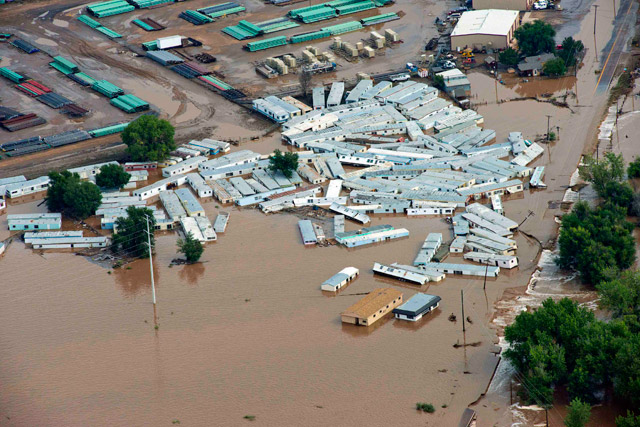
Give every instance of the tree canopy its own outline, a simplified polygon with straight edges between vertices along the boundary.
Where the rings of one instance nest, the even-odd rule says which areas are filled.
[[[556,33],[552,26],[540,20],[535,20],[533,23],[527,22],[515,30],[514,35],[517,41],[520,52],[526,56],[532,56],[548,52],[553,52],[555,45],[554,37]]]
[[[563,76],[567,71],[564,60],[560,58],[555,58],[548,61],[543,64],[543,71],[546,75],[558,77],[559,76]]]
[[[615,421],[616,423],[616,427],[640,427],[640,415],[636,416],[633,412],[627,411],[627,416],[621,416],[617,417]]]
[[[640,176],[640,158],[637,158],[630,162],[627,169],[627,174],[629,178],[639,178]]]
[[[638,320],[640,315],[640,272],[636,271],[625,271],[619,275],[611,278],[600,283],[597,287],[600,297],[599,303],[601,307],[608,309],[612,314],[614,318],[623,318],[636,332],[640,333],[640,329]]]
[[[184,239],[178,239],[177,244],[178,248],[178,252],[184,254],[186,258],[189,263],[197,262],[200,258],[204,250],[203,246],[200,241],[194,238],[192,233],[188,233]]]
[[[280,171],[288,178],[292,177],[294,171],[296,171],[298,166],[298,154],[293,152],[287,152],[283,154],[279,149],[276,149],[273,154],[270,158],[269,170],[274,171],[272,172]]]
[[[128,216],[117,218],[115,225],[116,232],[113,236],[113,243],[114,251],[123,252],[130,256],[144,258],[148,257],[149,252],[148,248],[147,217],[150,219],[149,226],[152,250],[155,245],[154,233],[156,221],[151,210],[147,208],[138,208],[134,206],[129,206],[126,211]]]
[[[46,201],[49,211],[54,212],[61,212],[70,217],[81,220],[93,215],[101,203],[102,197],[100,190],[96,185],[90,182],[83,182],[77,173],[72,173],[68,171],[63,171],[62,173],[52,172],[49,175],[51,182],[47,192],[47,197]]]
[[[578,40],[575,40],[571,37],[566,37],[562,43],[562,49],[557,52],[557,56],[563,60],[566,67],[571,67],[576,65],[577,56],[584,50],[584,46],[582,42]]]
[[[168,121],[149,115],[143,115],[128,125],[122,133],[122,140],[127,146],[127,152],[131,157],[133,161],[161,161],[167,158],[170,152],[176,149],[176,145],[174,139],[174,128]]]
[[[96,184],[101,187],[106,188],[121,188],[128,183],[131,176],[130,174],[126,172],[122,166],[115,164],[108,164],[101,167],[99,173],[96,177]]]
[[[499,62],[505,65],[510,66],[514,66],[518,64],[519,60],[519,56],[516,50],[510,47],[499,53]]]
[[[437,74],[433,76],[433,83],[434,87],[435,87],[442,90],[443,88],[444,90],[445,84],[444,77],[440,75]]]
[[[597,401],[597,394],[607,386],[627,376],[619,365],[611,363],[625,350],[628,355],[635,348],[626,344],[630,336],[629,331],[623,323],[617,322],[606,323],[595,318],[593,312],[566,298],[556,302],[549,298],[539,308],[532,312],[526,311],[518,315],[514,323],[505,328],[505,338],[510,344],[510,348],[505,351],[505,355],[522,375],[524,388],[521,393],[527,402],[545,406],[552,402],[554,389],[558,386],[565,386],[571,397],[577,397],[586,402]]]
[[[596,285],[605,278],[608,269],[612,268],[622,270],[630,267],[635,259],[635,242],[631,233],[634,226],[626,220],[626,209],[612,205],[591,209],[585,201],[576,204],[572,212],[562,217],[562,225],[558,242],[560,248],[556,263],[563,268],[576,269],[584,282]]]
[[[591,414],[591,406],[587,403],[583,402],[578,398],[574,398],[571,402],[569,408],[568,413],[564,421],[565,427],[584,427],[588,422],[590,418]]]
[[[585,156],[583,163],[584,165],[580,167],[579,172],[581,178],[592,183],[593,187],[602,198],[605,193],[605,187],[608,182],[619,182],[623,180],[625,176],[624,160],[621,154],[617,155],[610,152],[605,154],[603,158],[598,160],[591,156]]]

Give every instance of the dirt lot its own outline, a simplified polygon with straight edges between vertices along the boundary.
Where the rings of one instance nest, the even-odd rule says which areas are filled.
[[[0,87],[0,102],[24,112],[34,112],[46,119],[48,124],[12,133],[0,130],[0,143],[38,135],[45,136],[77,128],[90,129],[134,119],[136,115],[127,114],[110,105],[108,99],[72,81],[48,66],[52,56],[61,55],[77,63],[82,71],[98,79],[105,79],[150,103],[152,109],[175,125],[177,142],[182,143],[194,138],[213,137],[234,140],[253,140],[266,134],[271,126],[270,122],[144,57],[138,57],[141,43],[160,37],[178,34],[195,38],[203,42],[203,46],[181,49],[187,56],[206,51],[219,59],[207,67],[222,74],[227,82],[251,95],[280,92],[296,87],[298,77],[294,75],[268,80],[255,73],[254,64],[270,56],[292,53],[300,57],[303,45],[285,46],[263,52],[249,53],[241,48],[247,41],[238,41],[220,32],[225,26],[237,24],[241,19],[258,22],[285,15],[289,9],[308,5],[304,2],[281,8],[255,0],[246,1],[247,13],[221,19],[211,24],[195,26],[177,17],[180,12],[213,4],[210,0],[197,0],[100,19],[101,23],[123,35],[123,39],[114,41],[76,20],[87,2],[54,1],[17,3],[4,7],[0,18],[0,27],[38,46],[42,52],[28,55],[6,43],[0,44],[0,64],[36,80],[91,111],[84,119],[71,119],[19,92],[6,80]],[[327,83],[337,79],[352,79],[357,72],[380,73],[402,69],[405,63],[418,58],[426,40],[437,34],[433,21],[448,7],[455,5],[454,1],[441,2],[412,0],[387,7],[279,32],[273,35],[287,35],[316,30],[322,27],[387,12],[404,12],[402,19],[366,28],[361,31],[342,35],[343,40],[354,43],[368,37],[370,31],[391,28],[398,32],[404,42],[386,50],[373,59],[360,59],[353,63],[338,58],[338,71],[313,78],[314,84]],[[18,159],[0,161],[0,177],[18,173],[42,174],[46,166],[69,167],[85,162],[87,152],[100,152],[109,147],[111,155],[121,149],[114,148],[117,138],[112,137],[106,140],[91,140],[76,149],[54,150]],[[150,17],[168,26],[164,31],[146,32],[131,23],[134,18]],[[313,44],[324,51],[329,49],[330,39]],[[56,160],[46,164],[43,159]]]

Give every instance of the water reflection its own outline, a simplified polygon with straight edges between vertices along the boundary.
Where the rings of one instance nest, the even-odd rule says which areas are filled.
[[[421,319],[415,322],[403,320],[396,320],[393,322],[393,326],[400,329],[412,331],[417,331],[421,329],[425,326],[433,321],[442,315],[442,311],[441,308],[437,308],[432,312],[423,316]]]
[[[356,338],[367,337],[375,331],[386,324],[394,318],[393,314],[388,314],[376,322],[369,326],[355,325],[341,322],[342,330],[343,332]]]
[[[189,265],[186,265],[180,270],[178,274],[181,279],[190,285],[197,285],[198,281],[203,275],[205,271],[205,267],[203,263],[200,262]]]
[[[149,263],[148,259],[140,259],[120,268],[113,270],[113,275],[118,286],[121,290],[124,296],[129,297],[134,297],[151,291],[151,283],[150,278]],[[155,262],[153,268],[156,288],[159,288],[160,276],[160,270]]]

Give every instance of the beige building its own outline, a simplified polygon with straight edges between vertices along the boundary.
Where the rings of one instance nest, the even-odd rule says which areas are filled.
[[[451,51],[459,51],[467,48],[478,49],[504,49],[510,46],[514,36],[515,31],[519,25],[519,12],[515,10],[488,9],[468,11],[463,13],[451,34]]]
[[[492,9],[497,9],[512,10],[523,11],[530,10],[535,0],[473,0],[473,7],[475,10]]]
[[[348,308],[341,315],[342,322],[351,324],[368,326],[379,320],[387,314],[392,312],[394,308],[402,304],[403,300],[403,294],[399,291],[392,288],[379,288],[372,291],[363,298]]]

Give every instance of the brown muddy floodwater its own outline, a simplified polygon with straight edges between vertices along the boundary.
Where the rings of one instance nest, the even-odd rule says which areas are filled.
[[[175,253],[176,234],[159,235],[154,263],[158,300],[158,330],[154,331],[148,261],[141,260],[111,274],[83,257],[67,253],[36,253],[16,239],[0,260],[0,334],[3,344],[0,349],[0,413],[3,425],[167,425],[177,419],[184,425],[242,425],[244,415],[255,415],[263,425],[393,425],[415,422],[424,425],[455,425],[464,407],[483,393],[497,362],[488,323],[492,304],[516,277],[531,274],[539,246],[518,235],[520,270],[505,273],[488,283],[484,293],[481,280],[449,278],[435,285],[419,287],[373,277],[372,261],[410,263],[428,232],[451,233],[443,218],[375,217],[372,224],[389,223],[411,229],[410,238],[356,250],[336,246],[307,248],[300,241],[295,215],[264,215],[258,211],[223,208],[232,212],[229,226],[216,243],[207,245],[201,264],[167,268]],[[369,328],[342,325],[338,314],[368,291],[381,286],[399,287],[407,298],[419,290],[443,296],[442,309],[415,324],[388,318]],[[318,290],[321,282],[348,265],[361,269],[361,276],[335,297]],[[466,314],[472,321],[464,337],[460,325],[446,320],[451,312],[460,316],[460,290],[464,288]],[[414,410],[417,401],[431,402],[439,409],[431,416]],[[38,201],[10,207],[9,212],[30,211]],[[218,212],[215,201],[204,204],[210,218]],[[454,349],[453,344],[466,342],[479,346]]]

